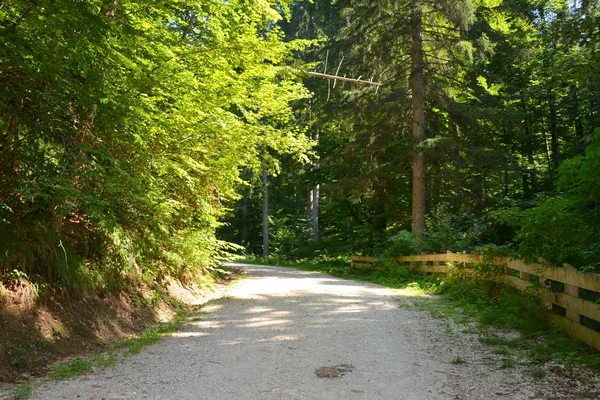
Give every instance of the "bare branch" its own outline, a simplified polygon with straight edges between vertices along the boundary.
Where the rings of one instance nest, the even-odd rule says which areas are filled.
[[[377,86],[381,86],[382,84],[383,83],[374,82],[365,80],[349,78],[334,75],[330,75],[321,73],[313,72],[306,72],[308,75],[332,80],[350,82],[362,84],[368,84]]]

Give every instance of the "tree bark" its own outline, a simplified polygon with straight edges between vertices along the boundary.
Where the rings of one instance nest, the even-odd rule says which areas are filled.
[[[374,210],[375,215],[374,218],[374,229],[376,233],[376,242],[375,246],[382,249],[384,245],[385,247],[386,237],[387,224],[386,211],[386,194],[385,189],[379,189],[376,191],[375,198],[376,202]]]
[[[242,244],[244,247],[248,247],[248,242],[249,224],[248,219],[249,221],[249,198],[248,194],[244,194],[242,202],[242,225],[241,234]]]
[[[262,171],[263,189],[263,257],[269,256],[269,237],[268,206],[268,180],[266,163],[263,161]]]
[[[310,193],[311,199],[309,199],[310,207],[310,216],[311,238],[314,242],[319,240],[319,208],[320,186],[317,180],[317,182]],[[318,171],[320,167],[319,163],[315,162],[312,167],[313,171]],[[312,138],[318,143],[319,139],[319,133],[316,131]]]
[[[425,139],[424,90],[423,74],[424,66],[422,31],[422,9],[418,0],[413,0],[411,20],[412,39],[411,48],[411,57],[412,115],[413,152],[412,203],[412,230],[415,236],[420,240],[425,229],[426,195],[425,166],[425,157],[421,145]]]
[[[555,173],[559,166],[561,161],[560,159],[559,142],[559,137],[557,115],[556,99],[552,94],[549,101],[549,125],[551,136],[551,174],[554,178]]]
[[[574,121],[575,135],[578,144],[577,148],[580,154],[585,154],[584,134],[584,130],[582,114],[580,110],[579,94],[579,90],[576,85],[572,85],[570,89],[571,91],[573,101],[572,102],[572,117]]]
[[[319,237],[319,198],[320,186],[318,183],[309,194],[310,198],[310,213],[311,235],[311,239],[314,241],[318,241]]]

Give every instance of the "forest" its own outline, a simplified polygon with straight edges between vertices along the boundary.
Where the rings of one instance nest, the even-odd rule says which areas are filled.
[[[0,282],[21,277],[69,294],[104,293],[170,277],[189,282],[218,268],[218,261],[234,254],[277,255],[290,259],[346,256],[350,254],[380,255],[488,251],[592,271],[600,269],[600,3],[595,0],[146,0],[0,0]]]

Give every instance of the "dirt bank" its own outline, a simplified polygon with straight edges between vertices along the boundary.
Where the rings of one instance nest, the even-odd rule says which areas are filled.
[[[115,343],[131,336],[158,322],[168,321],[179,308],[198,303],[219,295],[221,289],[214,293],[193,287],[186,287],[173,281],[166,284],[164,288],[149,290],[138,289],[135,293],[111,295],[102,298],[93,296],[76,299],[52,297],[43,302],[36,301],[32,288],[25,282],[17,288],[1,288],[0,305],[0,390],[5,389],[15,382],[44,374],[52,363],[63,358],[100,352]]]

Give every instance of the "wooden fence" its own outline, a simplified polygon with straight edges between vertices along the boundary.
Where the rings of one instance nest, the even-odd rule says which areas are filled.
[[[541,263],[527,263],[522,260],[514,260],[507,257],[498,257],[491,259],[480,256],[449,253],[443,254],[418,255],[396,257],[399,264],[409,264],[420,272],[436,274],[457,272],[456,268],[462,267],[468,269],[469,265],[493,265],[504,267],[504,274],[499,277],[506,284],[523,291],[528,291],[540,298],[546,309],[555,311],[564,309],[564,313],[552,312],[548,313],[549,317],[558,325],[563,327],[569,335],[584,342],[600,351],[600,332],[587,326],[582,325],[582,319],[588,319],[592,321],[586,325],[600,326],[600,304],[580,298],[580,289],[588,292],[586,297],[599,297],[593,294],[600,295],[600,275],[580,272],[573,267],[566,264],[562,267],[551,266]],[[378,269],[379,258],[360,256],[352,256],[351,267],[356,268],[365,268]]]

